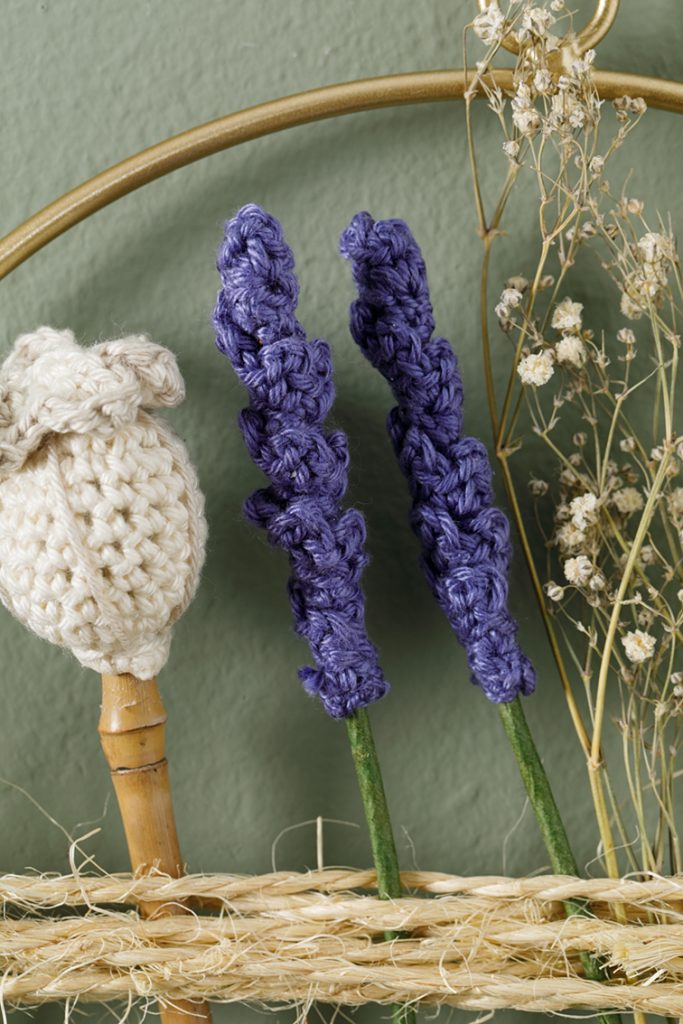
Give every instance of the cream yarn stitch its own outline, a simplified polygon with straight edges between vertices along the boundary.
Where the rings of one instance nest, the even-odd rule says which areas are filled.
[[[72,332],[43,327],[19,337],[0,371],[0,599],[17,618],[43,638],[70,649],[83,666],[108,674],[130,673],[145,680],[156,675],[168,658],[172,626],[194,596],[203,559],[206,532],[201,491],[185,448],[166,423],[144,410],[181,403],[185,388],[173,353],[141,336],[131,336],[85,348],[78,345]]]

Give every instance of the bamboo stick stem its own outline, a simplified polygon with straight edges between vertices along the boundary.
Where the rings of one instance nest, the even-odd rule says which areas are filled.
[[[110,771],[122,819],[132,867],[136,873],[147,873],[156,869],[175,878],[185,873],[175,823],[168,764],[165,754],[165,725],[167,717],[156,680],[139,680],[131,675],[103,675],[101,715],[98,728],[102,746]],[[212,1021],[207,1003],[183,1000],[159,1006],[162,1024],[186,1024]],[[146,916],[183,913],[182,904],[140,903],[140,911]]]

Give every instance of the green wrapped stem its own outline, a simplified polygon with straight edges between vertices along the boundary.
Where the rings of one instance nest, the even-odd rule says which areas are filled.
[[[579,876],[578,866],[570,846],[569,840],[546,773],[528,725],[520,699],[516,699],[510,702],[497,705],[507,737],[516,759],[522,780],[529,798],[549,856],[553,871],[557,874]],[[598,981],[605,980],[606,975],[598,960],[587,953],[581,953],[581,960],[585,975],[588,979]],[[575,915],[590,916],[590,908],[585,900],[567,900],[564,905],[568,916]],[[606,1024],[616,1024],[620,1019],[618,1014],[603,1014],[597,1018]]]
[[[378,896],[382,899],[398,898],[402,891],[398,860],[381,771],[367,709],[360,709],[346,720],[351,749],[367,823],[377,879]]]
[[[377,888],[379,899],[389,899],[401,897],[402,890],[398,858],[381,771],[367,709],[359,709],[350,717],[346,719],[349,740],[368,828],[373,859],[377,877]],[[414,1009],[407,1006],[395,1006],[392,1016],[394,1024],[414,1024],[416,1018]],[[384,934],[387,942],[398,937],[397,933],[389,932]]]
[[[518,764],[520,774],[538,823],[554,873],[577,876],[578,869],[562,819],[526,719],[520,699],[516,699],[511,702],[497,705],[507,737]]]

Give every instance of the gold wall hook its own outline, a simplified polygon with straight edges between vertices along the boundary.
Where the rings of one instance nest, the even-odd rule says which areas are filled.
[[[560,50],[559,59],[555,63],[561,67],[569,67],[572,61],[581,56],[588,50],[595,47],[605,36],[613,24],[618,13],[620,0],[598,0],[594,13],[587,25],[578,33],[563,37],[560,43]],[[519,43],[512,32],[506,35],[502,42],[503,47],[517,56],[520,48]],[[491,0],[478,0],[479,11],[483,13],[489,7]]]
[[[620,0],[598,0],[595,12],[588,24],[577,34],[576,44],[580,52],[584,53],[588,50],[595,47],[606,35],[615,21],[619,8]]]

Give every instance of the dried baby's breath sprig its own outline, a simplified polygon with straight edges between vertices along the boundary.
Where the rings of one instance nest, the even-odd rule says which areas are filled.
[[[639,97],[622,97],[604,109],[593,80],[594,52],[567,57],[557,36],[572,26],[563,4],[510,3],[492,29],[472,87],[486,95],[502,131],[504,181],[492,217],[485,216],[473,138],[471,100],[465,102],[480,233],[483,240],[482,328],[488,401],[504,478],[572,718],[587,762],[605,866],[612,876],[627,871],[679,872],[683,869],[673,784],[681,772],[683,584],[683,427],[675,416],[683,291],[674,233],[669,222],[648,220],[643,202],[625,184],[616,190],[607,177],[613,158],[644,115],[647,106]],[[489,295],[490,254],[515,182],[537,192],[539,235],[535,266],[509,268],[530,283],[510,296],[510,278],[492,301]],[[510,462],[522,446],[535,451],[538,476],[528,487],[546,549],[538,559]],[[604,283],[603,309],[611,305],[622,324],[617,331],[603,330],[597,310],[578,291],[570,270],[586,262]],[[617,800],[602,745],[614,706],[624,759],[627,800]],[[489,310],[495,313],[510,354],[510,375],[500,401],[493,384]],[[498,95],[493,64],[504,37],[512,31],[519,44],[511,97]]]

